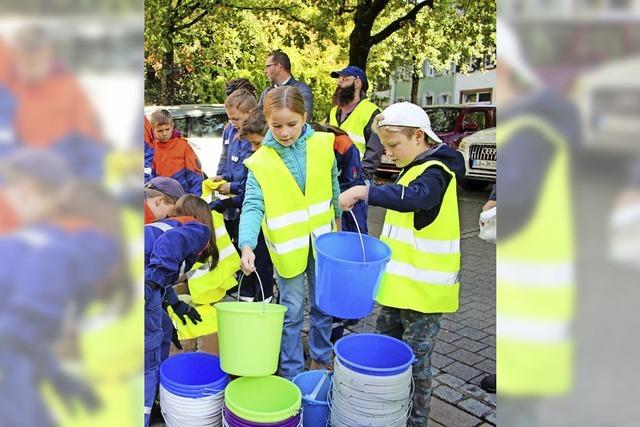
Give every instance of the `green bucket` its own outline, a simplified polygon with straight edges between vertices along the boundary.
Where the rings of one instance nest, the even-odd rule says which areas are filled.
[[[301,391],[293,382],[277,376],[268,376],[266,377],[251,378],[245,377],[234,380],[225,388],[225,405],[235,415],[245,420],[260,423],[277,423],[297,415],[301,407]]]
[[[282,305],[259,302],[223,302],[215,304],[218,320],[218,333],[220,360],[222,370],[231,375],[249,377],[267,376],[275,373],[277,369],[286,307]]]

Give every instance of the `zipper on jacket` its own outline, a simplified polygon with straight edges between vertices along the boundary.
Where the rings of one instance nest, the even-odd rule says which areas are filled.
[[[304,177],[304,187],[306,187],[306,176],[304,176],[304,174],[301,168],[301,166],[294,150],[294,147],[292,146],[288,147],[290,148],[295,161],[299,172],[301,177]],[[306,193],[306,188],[301,188],[301,190],[304,192],[302,193]]]

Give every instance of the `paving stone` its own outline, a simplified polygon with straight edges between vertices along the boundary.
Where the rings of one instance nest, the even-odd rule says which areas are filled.
[[[462,386],[461,385],[460,390],[463,391],[468,394],[472,395],[476,397],[481,397],[487,394],[484,390],[476,385],[472,384],[466,384]]]
[[[487,332],[479,331],[470,327],[465,327],[455,332],[458,334],[464,337],[465,337],[476,340],[480,340],[488,336]]]
[[[493,347],[487,347],[482,350],[477,352],[477,354],[482,355],[482,356],[495,361],[496,359],[496,349]],[[460,347],[464,348],[463,346]]]
[[[476,377],[483,372],[474,368],[461,363],[457,361],[452,363],[445,366],[442,370],[466,381]]]
[[[471,352],[480,354],[480,350],[487,348],[487,344],[473,340],[468,338],[464,337],[455,342],[455,346],[459,347]],[[495,354],[495,349],[494,352]]]
[[[496,394],[492,393],[487,393],[487,394],[484,398],[484,400],[495,407],[496,406],[497,406]]]
[[[437,380],[443,383],[455,388],[459,388],[463,386],[466,382],[445,372],[437,377]]]
[[[430,418],[439,423],[449,427],[474,427],[481,423],[481,420],[439,399],[434,397],[431,402]]]
[[[459,348],[454,345],[450,344],[444,341],[438,340],[437,339],[434,349],[435,352],[442,354],[447,354],[452,352],[458,349]]]
[[[493,411],[491,412],[485,416],[485,420],[494,425],[498,424],[497,423],[496,416],[497,415],[496,411]]]
[[[471,413],[477,417],[481,417],[490,412],[491,408],[477,400],[472,398],[458,402],[458,406]]]
[[[441,369],[450,364],[455,361],[454,360],[446,356],[437,353],[433,353],[431,358],[431,362],[432,366]]]
[[[495,374],[496,372],[496,362],[493,360],[486,359],[482,361],[473,365],[475,368],[480,369],[485,372],[491,374]],[[449,356],[453,357],[452,355]]]
[[[486,359],[479,355],[475,354],[463,349],[459,349],[449,354],[448,353],[448,357],[452,358],[460,362],[464,363],[468,365],[473,366]]]
[[[496,347],[496,339],[495,335],[490,335],[486,337],[481,339],[480,342],[484,343],[493,347]]]
[[[441,328],[448,331],[456,332],[456,331],[464,328],[465,326],[458,323],[450,319],[445,319],[441,321]]]
[[[455,333],[441,330],[438,334],[437,336],[437,340],[440,340],[449,343],[455,343],[455,342],[463,337]]]
[[[437,368],[433,366],[431,366],[431,372],[433,377],[434,377],[440,374],[440,370]]]
[[[434,389],[433,394],[438,397],[449,403],[453,403],[457,402],[463,398],[463,395],[459,392],[445,385],[441,385],[440,387]]]

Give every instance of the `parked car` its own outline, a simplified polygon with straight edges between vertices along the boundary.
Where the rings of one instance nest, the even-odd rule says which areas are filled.
[[[198,156],[202,165],[203,170],[207,176],[215,176],[220,156],[222,152],[222,136],[223,130],[228,120],[223,104],[187,104],[189,105],[168,106],[164,107],[160,106],[145,107],[145,115],[149,116],[154,111],[158,109],[166,109],[171,112],[174,121],[174,125],[188,141]]]
[[[496,128],[494,127],[479,131],[462,139],[458,149],[463,155],[465,162],[465,177],[460,184],[466,189],[473,190],[482,190],[491,182],[496,183],[497,159]]]
[[[428,106],[424,108],[430,119],[432,128],[442,141],[456,150],[463,138],[483,129],[496,127],[496,109],[495,105],[473,105]],[[400,171],[387,156],[383,155],[378,171],[384,173],[396,173]]]

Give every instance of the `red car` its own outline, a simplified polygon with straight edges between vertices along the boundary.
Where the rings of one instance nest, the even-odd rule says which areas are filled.
[[[461,139],[482,129],[496,127],[496,109],[495,105],[463,105],[453,106],[429,106],[424,108],[430,119],[432,128],[442,141],[457,150]],[[400,170],[387,156],[383,154],[378,172],[387,173],[396,173]]]

